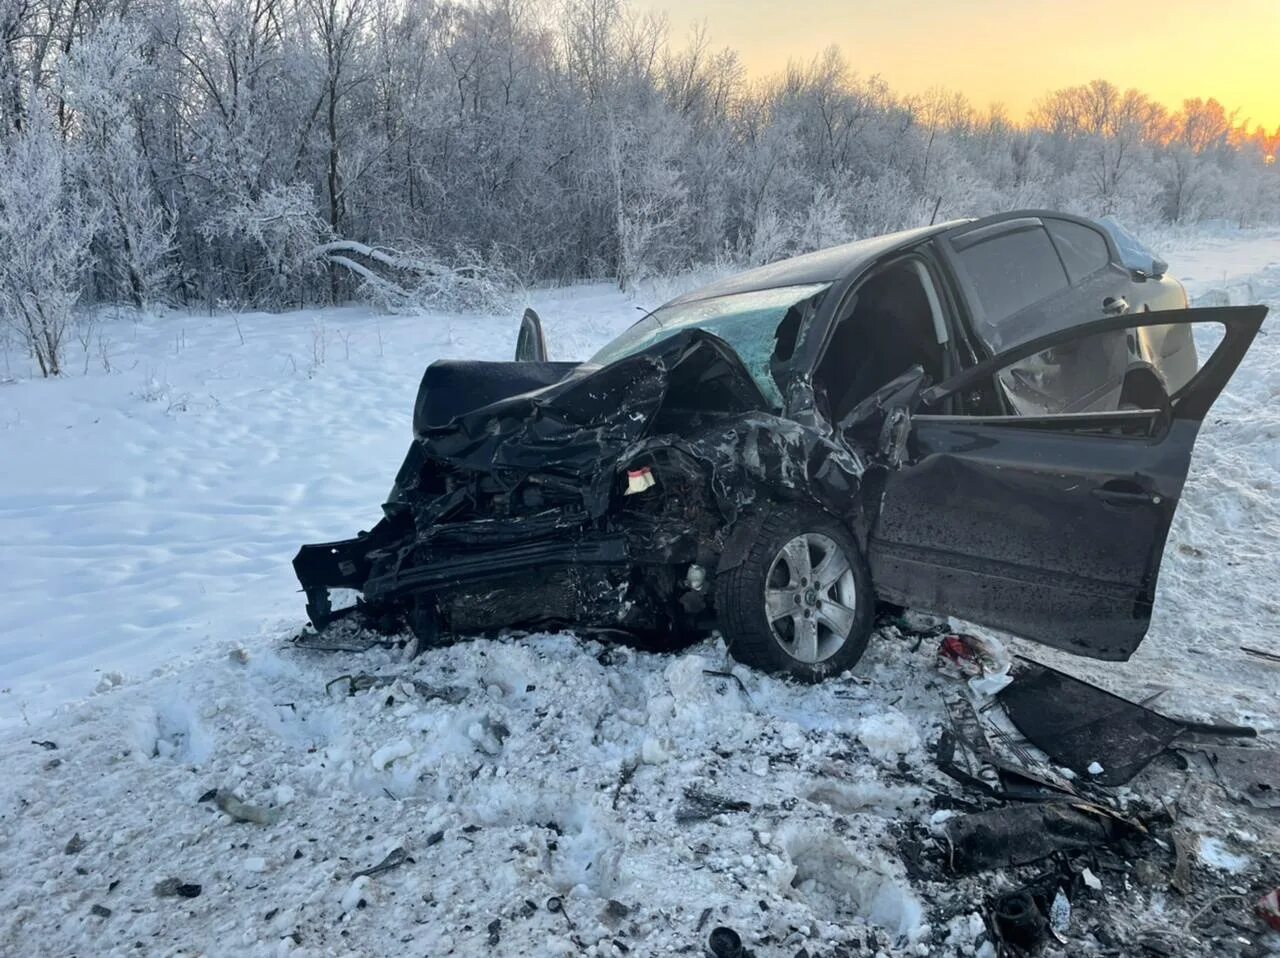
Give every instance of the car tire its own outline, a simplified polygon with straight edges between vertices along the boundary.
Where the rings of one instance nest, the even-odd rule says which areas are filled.
[[[856,540],[842,522],[815,507],[783,506],[771,512],[747,515],[741,521],[749,524],[749,546],[741,562],[718,575],[716,586],[717,608],[731,656],[748,666],[813,683],[851,668],[861,658],[871,635],[875,601],[869,568]]]

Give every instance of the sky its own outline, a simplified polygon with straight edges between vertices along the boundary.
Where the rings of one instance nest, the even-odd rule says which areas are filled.
[[[730,47],[739,52],[750,76],[763,76],[781,69],[791,60],[809,61],[829,45],[838,45],[860,75],[880,74],[897,93],[921,93],[936,85],[961,92],[980,108],[999,101],[1018,119],[1044,92],[1104,77],[1122,88],[1135,87],[1173,108],[1189,97],[1214,97],[1245,119],[1273,130],[1280,125],[1280,0],[905,0],[633,0],[637,9],[665,13],[676,45],[699,23],[706,25],[713,48]]]

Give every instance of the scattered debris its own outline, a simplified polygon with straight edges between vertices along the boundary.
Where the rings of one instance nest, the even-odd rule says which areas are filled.
[[[99,904],[94,904],[90,910],[92,915],[103,918],[110,917],[112,913],[111,909]]]
[[[1219,782],[1232,798],[1258,808],[1280,808],[1280,750],[1252,747],[1203,745],[1192,751],[1182,751],[1190,762],[1207,766],[1206,771]]]
[[[176,878],[167,878],[157,883],[154,887],[154,894],[158,897],[172,897],[195,898],[201,894],[202,888],[201,884],[183,882]]]
[[[80,835],[77,831],[66,844],[63,852],[67,855],[72,855],[77,854],[85,848],[86,844]]]
[[[436,687],[416,679],[397,676],[374,675],[366,673],[340,675],[325,684],[325,693],[330,694],[334,686],[343,681],[348,682],[346,693],[349,697],[372,689],[390,687],[399,683],[406,691],[410,690],[424,700],[438,699],[454,705],[461,703],[470,693],[469,689],[457,686]]]
[[[675,821],[683,823],[705,820],[719,814],[734,812],[749,812],[752,807],[749,802],[718,796],[695,787],[689,787],[684,790],[685,801],[675,813]]]
[[[500,943],[501,937],[501,918],[495,918],[488,924],[487,929],[488,935],[487,942],[490,947],[495,947]]]
[[[1090,774],[1100,784],[1111,786],[1125,784],[1171,744],[1184,730],[1184,725],[1088,683],[1038,663],[1018,657],[1013,681],[998,697],[1013,723],[1031,743],[1046,753],[1051,760],[1078,774]]]
[[[274,825],[280,821],[283,813],[281,809],[255,805],[243,802],[228,790],[219,789],[215,796],[215,802],[218,808],[232,818],[238,821],[264,825]]]
[[[377,864],[354,874],[352,878],[369,877],[389,871],[407,862],[413,862],[404,847],[397,847],[390,852]]]
[[[1269,661],[1280,662],[1280,654],[1265,651],[1244,646],[1240,646],[1240,650],[1250,655],[1264,659]]]
[[[1011,659],[1003,645],[994,639],[986,639],[964,633],[946,634],[938,647],[938,664],[944,671],[967,679],[972,690],[981,695],[990,695],[998,693],[1012,681],[1010,674]]]
[[[32,740],[31,744],[36,745],[46,750],[55,750],[59,747],[55,742],[48,740]]]

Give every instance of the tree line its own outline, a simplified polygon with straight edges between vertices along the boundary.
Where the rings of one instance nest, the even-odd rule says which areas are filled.
[[[1102,80],[1049,93],[1021,120],[943,90],[907,97],[860,73],[835,47],[766,79],[750,80],[734,51],[715,47],[705,29],[673,41],[662,20],[609,0],[0,0],[0,317],[17,329],[46,372],[55,372],[68,317],[86,305],[283,308],[366,296],[389,308],[482,304],[510,285],[608,277],[627,287],[641,279],[715,262],[752,264],[886,230],[1011,208],[1040,206],[1115,215],[1136,226],[1224,219],[1243,225],[1280,217],[1279,133],[1249,128],[1215,99],[1189,100],[1176,110]]]

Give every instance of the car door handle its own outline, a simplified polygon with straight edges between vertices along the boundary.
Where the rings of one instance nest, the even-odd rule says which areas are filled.
[[[1135,482],[1128,480],[1113,480],[1091,490],[1093,495],[1109,504],[1120,506],[1134,506],[1144,504],[1160,504],[1163,498]]]
[[[1129,312],[1130,306],[1125,298],[1121,297],[1107,297],[1103,300],[1102,307],[1105,314],[1112,315],[1121,315]]]

